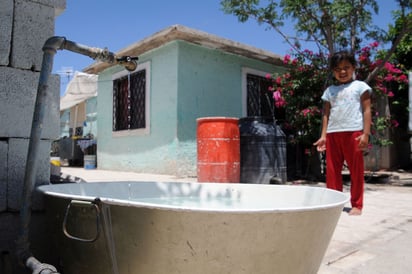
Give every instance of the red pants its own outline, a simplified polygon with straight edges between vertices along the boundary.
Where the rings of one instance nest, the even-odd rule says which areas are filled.
[[[362,134],[361,130],[353,132],[344,132],[328,133],[326,140],[326,164],[327,168],[326,173],[326,187],[332,189],[342,191],[343,189],[342,170],[345,159],[350,172],[351,186],[350,190],[351,198],[351,205],[362,210],[363,204],[364,180],[364,165],[363,152],[358,147],[359,141],[354,139]]]

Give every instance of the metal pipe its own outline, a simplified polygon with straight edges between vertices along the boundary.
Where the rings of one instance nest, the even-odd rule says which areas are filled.
[[[33,270],[32,274],[57,274],[59,273],[54,266],[48,264],[42,263],[35,258],[33,257],[29,257],[26,262],[26,267]]]
[[[47,44],[55,49],[63,50],[64,49],[87,56],[93,59],[114,65],[118,64],[124,66],[127,70],[132,71],[136,69],[137,65],[136,60],[139,58],[128,56],[118,56],[111,52],[107,48],[101,49],[102,48],[91,47],[84,45],[68,40],[64,37],[55,36],[48,39]]]
[[[32,193],[34,188],[38,160],[37,162],[36,159],[38,154],[43,123],[47,99],[47,84],[49,76],[52,70],[53,57],[56,52],[49,47],[44,46],[43,49],[44,53],[42,63],[35,104],[31,130],[26,165],[20,213],[20,225],[19,236],[16,242],[16,251],[19,259],[21,259],[24,263],[32,255],[29,249],[29,227],[31,216]]]
[[[54,267],[49,265],[40,263],[37,259],[33,257],[30,251],[29,234],[29,227],[31,216],[32,195],[35,184],[37,165],[37,160],[47,101],[47,97],[50,96],[47,91],[49,77],[52,71],[53,61],[54,56],[58,50],[66,49],[95,59],[115,65],[116,64],[124,66],[127,70],[132,71],[136,69],[137,65],[136,61],[138,57],[133,57],[125,56],[119,57],[106,49],[95,48],[82,45],[68,40],[64,37],[55,36],[48,39],[43,46],[43,56],[35,104],[29,143],[22,195],[20,214],[20,227],[18,237],[16,243],[16,252],[19,260],[21,261],[36,274],[58,273]]]

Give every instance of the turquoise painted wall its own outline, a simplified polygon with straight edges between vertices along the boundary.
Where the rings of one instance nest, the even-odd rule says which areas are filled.
[[[180,42],[179,45],[178,106],[178,136],[179,140],[192,140],[196,138],[196,118],[213,116],[234,117],[242,117],[242,68],[246,67],[266,72],[273,72],[280,69],[274,66],[269,64],[216,50],[209,49],[188,43]]]
[[[85,122],[83,125],[83,136],[91,134],[97,138],[97,97],[93,97],[85,100],[85,107],[86,117]],[[60,138],[66,137],[70,137],[70,115],[75,115],[71,113],[72,108],[64,110],[60,114]]]
[[[98,155],[97,162],[98,168],[149,173],[172,174],[179,176],[196,176],[196,138],[197,118],[213,116],[241,117],[242,111],[242,68],[246,67],[263,71],[272,72],[279,69],[272,65],[216,50],[209,49],[182,41],[173,41],[161,47],[139,56],[139,63],[150,62],[150,133],[145,135],[114,136],[112,132],[112,75],[122,69],[118,67],[113,67],[104,71],[99,77],[98,114]]]
[[[83,129],[83,135],[91,135],[97,138],[97,97],[93,97],[86,100],[86,118],[85,123]]]
[[[157,173],[169,173],[176,170],[176,92],[177,88],[176,84],[177,78],[177,44],[170,44],[152,52],[139,56],[139,63],[150,62],[150,94],[150,133],[141,135],[117,136],[112,133],[112,75],[122,69],[118,67],[108,69],[99,75],[98,116],[98,146],[97,164],[99,168],[107,169]]]
[[[70,135],[70,109],[69,109],[62,111],[60,114],[60,138],[69,137]]]

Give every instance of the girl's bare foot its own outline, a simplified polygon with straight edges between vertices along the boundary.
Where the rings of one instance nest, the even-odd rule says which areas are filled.
[[[358,216],[362,214],[362,210],[358,208],[354,207],[349,211],[348,215],[349,213],[349,215]]]

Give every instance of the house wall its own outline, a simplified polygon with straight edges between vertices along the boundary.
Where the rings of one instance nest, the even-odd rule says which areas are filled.
[[[60,138],[69,137],[71,129],[78,127],[83,127],[83,134],[80,136],[92,135],[97,138],[97,97],[91,97],[83,102],[76,105],[70,108],[60,112]],[[76,107],[77,109],[77,116],[76,113]]]
[[[241,118],[246,111],[242,109],[242,68],[246,68],[255,69],[262,72],[274,72],[283,69],[272,65],[244,57],[226,53],[222,51],[209,49],[185,42],[179,42],[179,62],[177,109],[177,119],[178,159],[178,165],[177,174],[196,176],[197,154],[197,141],[196,137],[197,123],[195,119],[205,117],[234,117]]]
[[[93,97],[86,100],[86,118],[83,130],[83,135],[91,135],[97,138],[97,97]]]
[[[98,99],[97,104],[98,114],[97,128],[98,126],[97,164],[99,168],[106,169],[145,172],[157,172],[162,173],[161,170],[171,171],[175,170],[176,132],[176,105],[177,55],[176,46],[170,44],[169,46],[141,56],[139,56],[139,63],[150,62],[151,73],[149,74],[151,86],[150,95],[150,125],[148,133],[128,134],[117,135],[112,133],[112,127],[113,109],[112,104],[113,100],[112,95],[112,75],[118,72],[120,68],[113,68],[107,70],[99,76],[98,87]]]
[[[75,136],[82,136],[83,134],[79,132],[76,131],[77,128],[83,128],[84,122],[86,119],[86,102],[82,102],[70,108],[70,120],[69,125],[70,123],[70,128],[72,128],[74,137]]]
[[[70,109],[67,109],[60,112],[60,138],[70,137]]]
[[[114,136],[112,132],[112,75],[121,68],[110,68],[99,75],[98,114],[98,129],[99,133],[97,162],[99,168],[106,169],[165,174],[173,174],[179,176],[196,176],[196,138],[197,118],[213,116],[242,117],[242,68],[247,67],[263,71],[272,72],[281,69],[269,64],[203,47],[182,41],[173,41],[161,47],[139,56],[139,63],[150,62],[150,133],[141,135]]]

